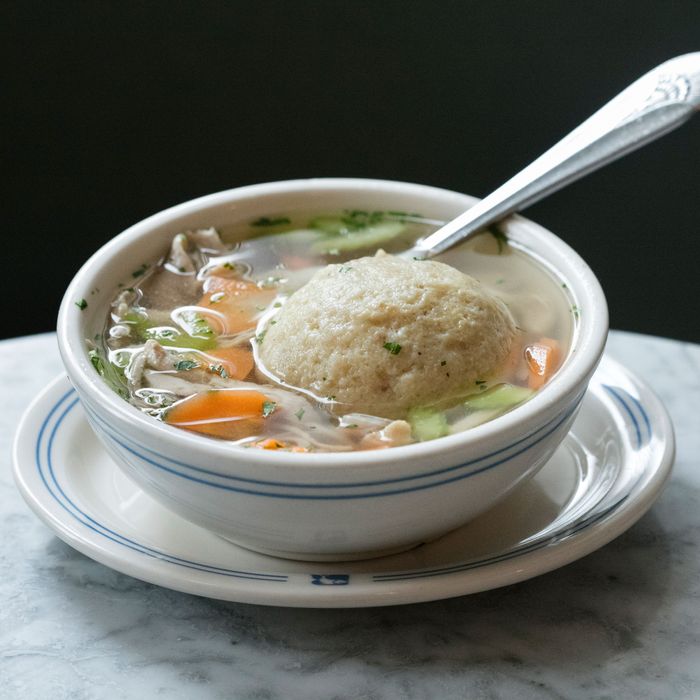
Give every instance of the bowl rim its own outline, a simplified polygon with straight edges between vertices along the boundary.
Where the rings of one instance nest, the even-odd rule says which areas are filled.
[[[608,311],[604,293],[594,273],[583,259],[566,243],[544,227],[519,215],[513,215],[511,219],[521,231],[547,242],[547,255],[552,255],[554,261],[545,256],[545,261],[556,271],[558,267],[555,261],[564,262],[576,270],[577,300],[586,310],[578,319],[573,340],[576,352],[571,352],[555,376],[532,398],[508,412],[471,429],[429,441],[386,449],[336,453],[330,452],[296,453],[245,448],[177,428],[152,418],[118,396],[94,370],[88,356],[81,315],[75,313],[75,299],[85,298],[89,289],[95,286],[92,276],[96,268],[115,264],[120,251],[172,221],[205,209],[256,196],[288,195],[295,192],[308,194],[309,190],[366,192],[381,189],[389,196],[392,192],[441,199],[456,197],[472,205],[479,199],[456,191],[433,186],[389,180],[357,178],[309,178],[262,183],[233,188],[202,196],[168,208],[139,221],[118,234],[98,249],[82,266],[71,281],[60,304],[57,325],[59,351],[69,377],[79,393],[85,392],[101,410],[122,421],[133,424],[173,448],[204,453],[210,458],[216,458],[221,468],[244,461],[252,467],[260,466],[325,468],[334,470],[349,467],[376,467],[406,460],[425,462],[443,453],[458,451],[463,455],[470,449],[478,455],[480,446],[491,446],[500,433],[510,436],[521,425],[523,435],[534,426],[541,427],[546,421],[543,417],[554,405],[573,394],[578,395],[577,388],[592,374],[602,355],[608,333]]]

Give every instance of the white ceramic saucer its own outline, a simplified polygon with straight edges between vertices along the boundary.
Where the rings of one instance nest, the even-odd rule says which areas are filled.
[[[537,476],[488,513],[440,539],[400,554],[373,560],[327,564],[282,560],[245,550],[183,520],[154,502],[117,469],[89,428],[75,394],[66,378],[58,378],[30,405],[17,432],[14,449],[14,472],[17,485],[28,504],[63,540],[94,560],[134,577],[169,588],[218,599],[279,606],[336,607],[369,606],[427,601],[482,591],[523,580],[567,564],[605,544],[634,524],[650,507],[670,474],[674,453],[673,429],[663,405],[642,382],[609,358],[604,358],[592,381],[576,422],[561,447]]]

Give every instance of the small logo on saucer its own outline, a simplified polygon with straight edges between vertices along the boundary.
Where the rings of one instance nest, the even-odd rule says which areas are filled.
[[[325,575],[311,574],[311,583],[314,585],[348,585],[349,581],[349,575]]]

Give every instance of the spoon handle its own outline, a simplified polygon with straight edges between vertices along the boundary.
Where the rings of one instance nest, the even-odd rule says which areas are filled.
[[[540,200],[549,194],[680,126],[700,107],[700,51],[676,57],[656,67],[633,83],[541,156],[477,204],[418,243],[412,252],[428,256],[435,255],[478,232],[485,227]]]

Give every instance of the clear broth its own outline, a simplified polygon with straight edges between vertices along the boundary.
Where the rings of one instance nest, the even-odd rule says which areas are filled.
[[[379,247],[392,254],[409,249],[415,241],[439,227],[441,222],[429,221],[416,214],[359,212],[313,213],[292,217],[273,215],[255,222],[218,229],[225,250],[203,247],[190,251],[189,261],[168,255],[156,264],[146,264],[118,289],[103,332],[91,350],[94,366],[125,399],[154,418],[168,422],[208,392],[239,392],[234,398],[250,412],[243,417],[228,417],[223,406],[203,422],[193,410],[177,426],[242,446],[299,451],[343,451],[387,447],[400,443],[391,437],[391,421],[380,417],[342,413],[342,407],[327,399],[271,383],[246,357],[288,296],[305,283],[318,268],[373,253]],[[517,344],[524,350],[546,338],[558,345],[559,366],[568,354],[578,315],[565,283],[531,255],[511,244],[496,230],[496,235],[484,234],[435,258],[473,276],[508,306],[518,326]],[[524,356],[523,361],[477,383],[465,400],[423,408],[421,420],[411,421],[411,441],[462,431],[498,416],[528,398],[529,368]],[[203,291],[211,283],[212,277],[239,284],[243,322],[221,334],[225,317],[232,318],[225,291]],[[489,397],[505,387],[516,386],[516,400],[490,401],[473,397]],[[425,410],[432,426],[438,413],[441,430],[425,432]],[[255,392],[265,395],[263,404],[252,397]],[[146,344],[147,338],[159,344],[159,349]],[[216,396],[228,400],[232,394]]]

